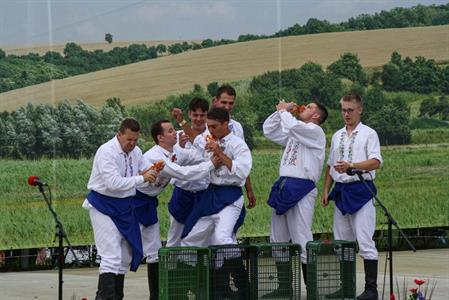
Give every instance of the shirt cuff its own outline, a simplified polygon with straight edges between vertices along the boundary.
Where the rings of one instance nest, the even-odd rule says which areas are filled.
[[[144,183],[144,177],[142,176],[136,176],[135,178],[135,182],[136,186],[140,185]]]

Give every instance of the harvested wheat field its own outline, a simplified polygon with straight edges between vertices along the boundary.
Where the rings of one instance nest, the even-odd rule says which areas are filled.
[[[64,99],[75,100],[80,98],[95,106],[101,106],[108,97],[120,97],[124,105],[145,103],[158,100],[170,95],[190,90],[195,83],[205,85],[213,81],[220,82],[247,79],[270,70],[281,70],[296,68],[309,61],[313,61],[325,66],[336,60],[345,52],[357,53],[364,67],[380,66],[388,61],[393,51],[397,51],[404,56],[422,56],[440,61],[449,60],[449,25],[439,26],[348,32],[329,33],[262,40],[233,44],[188,52],[109,69],[28,87],[0,94],[0,110],[13,110],[28,103],[57,103]]]

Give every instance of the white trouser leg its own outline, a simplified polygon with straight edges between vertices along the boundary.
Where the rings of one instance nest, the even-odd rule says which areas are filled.
[[[355,241],[356,237],[352,228],[351,215],[348,214],[344,215],[339,210],[335,205],[334,210],[333,227],[334,239],[337,240],[342,240]]]
[[[124,274],[129,266],[131,254],[130,247],[109,216],[103,214],[93,207],[89,207],[89,213],[94,233],[94,237],[97,250],[101,258],[99,270],[100,274],[105,273]],[[125,271],[122,266],[127,264]]]
[[[359,247],[359,254],[363,259],[374,260],[378,260],[378,254],[373,237],[375,231],[376,221],[376,212],[373,201],[369,201],[359,210],[352,216],[352,223]]]
[[[317,189],[314,189],[308,194],[292,208],[286,212],[286,216],[288,228],[292,242],[301,246],[301,263],[307,263],[307,254],[306,247],[306,243],[313,240],[312,228],[312,224],[314,211],[315,200],[317,195]]]
[[[170,216],[170,225],[168,233],[166,246],[169,247],[180,246],[181,244],[181,236],[184,228],[184,224],[179,223],[171,214]]]
[[[185,238],[181,240],[181,246],[196,246],[200,247],[204,244],[208,242],[211,238],[214,228],[212,216],[206,216],[200,218],[193,227],[189,233]]]
[[[147,227],[146,227],[141,224],[139,225],[141,232],[143,249],[143,253],[147,263],[153,263],[158,261],[158,250],[162,247],[161,243],[160,232],[159,222],[155,224]]]
[[[234,236],[233,230],[238,219],[240,215],[243,205],[243,195],[238,200],[231,204],[225,207],[218,213],[213,216],[214,225],[213,240],[217,245],[232,244],[234,243],[233,235]]]

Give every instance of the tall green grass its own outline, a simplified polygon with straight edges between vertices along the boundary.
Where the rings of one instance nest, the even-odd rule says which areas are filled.
[[[54,238],[55,229],[54,222],[37,188],[28,186],[26,182],[28,175],[37,175],[49,181],[53,192],[53,204],[65,227],[72,244],[79,245],[93,243],[93,238],[88,213],[80,207],[87,192],[86,186],[91,170],[91,159],[73,160],[59,159],[57,160],[23,161],[0,160],[0,249],[24,248],[56,245]],[[402,228],[441,226],[449,226],[449,144],[440,145],[384,147],[382,153],[385,162],[377,176],[376,182],[379,192],[378,196],[389,209]],[[245,223],[239,232],[240,236],[260,236],[269,234],[271,210],[266,201],[272,185],[278,176],[278,166],[282,151],[279,147],[265,150],[257,150],[253,152],[254,165],[251,175],[253,186],[258,202],[256,208],[248,211]],[[317,198],[313,227],[314,232],[330,232],[332,228],[333,205],[322,209]],[[167,208],[167,202],[171,194],[170,187],[159,196],[160,202],[158,209],[161,224],[162,236],[165,239],[169,224]],[[385,218],[378,208],[377,220],[379,228],[384,226]],[[321,193],[322,182],[318,186]]]

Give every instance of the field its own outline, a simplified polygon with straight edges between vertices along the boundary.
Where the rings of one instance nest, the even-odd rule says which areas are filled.
[[[204,86],[213,81],[223,82],[246,79],[270,70],[282,70],[299,67],[309,60],[326,66],[339,58],[342,53],[347,52],[357,53],[363,66],[368,67],[380,66],[388,61],[393,51],[397,51],[403,56],[422,56],[440,61],[449,61],[449,51],[447,51],[447,37],[449,33],[449,25],[441,26],[347,32],[328,33],[252,41],[199,50],[137,63],[32,86],[0,94],[0,111],[13,110],[28,103],[56,103],[65,99],[74,100],[80,98],[99,108],[108,97],[120,97],[124,105],[147,103],[162,99],[167,96],[191,90],[193,84],[200,84]]]
[[[37,188],[31,187],[26,184],[27,175],[38,175],[51,183],[55,208],[65,226],[72,244],[79,245],[92,243],[92,233],[87,212],[80,207],[87,192],[86,186],[91,170],[91,159],[73,160],[57,159],[59,160],[21,161],[2,160],[0,176],[2,194],[0,196],[0,249],[26,248],[55,245],[54,236],[54,222]],[[438,144],[440,145],[383,147],[384,167],[378,172],[377,183],[379,197],[390,210],[402,228],[449,226],[449,191],[448,187],[449,153],[449,144]],[[257,150],[253,152],[254,164],[251,176],[258,203],[256,208],[248,212],[244,227],[238,232],[242,236],[266,236],[269,232],[271,210],[265,202],[272,185],[278,175],[278,164],[282,150],[277,149]],[[314,232],[332,232],[332,207],[322,208],[317,201],[313,226]],[[160,195],[159,215],[161,222],[162,236],[165,240],[168,225],[167,202],[171,192],[171,188]],[[378,228],[385,228],[383,215],[378,209]]]

